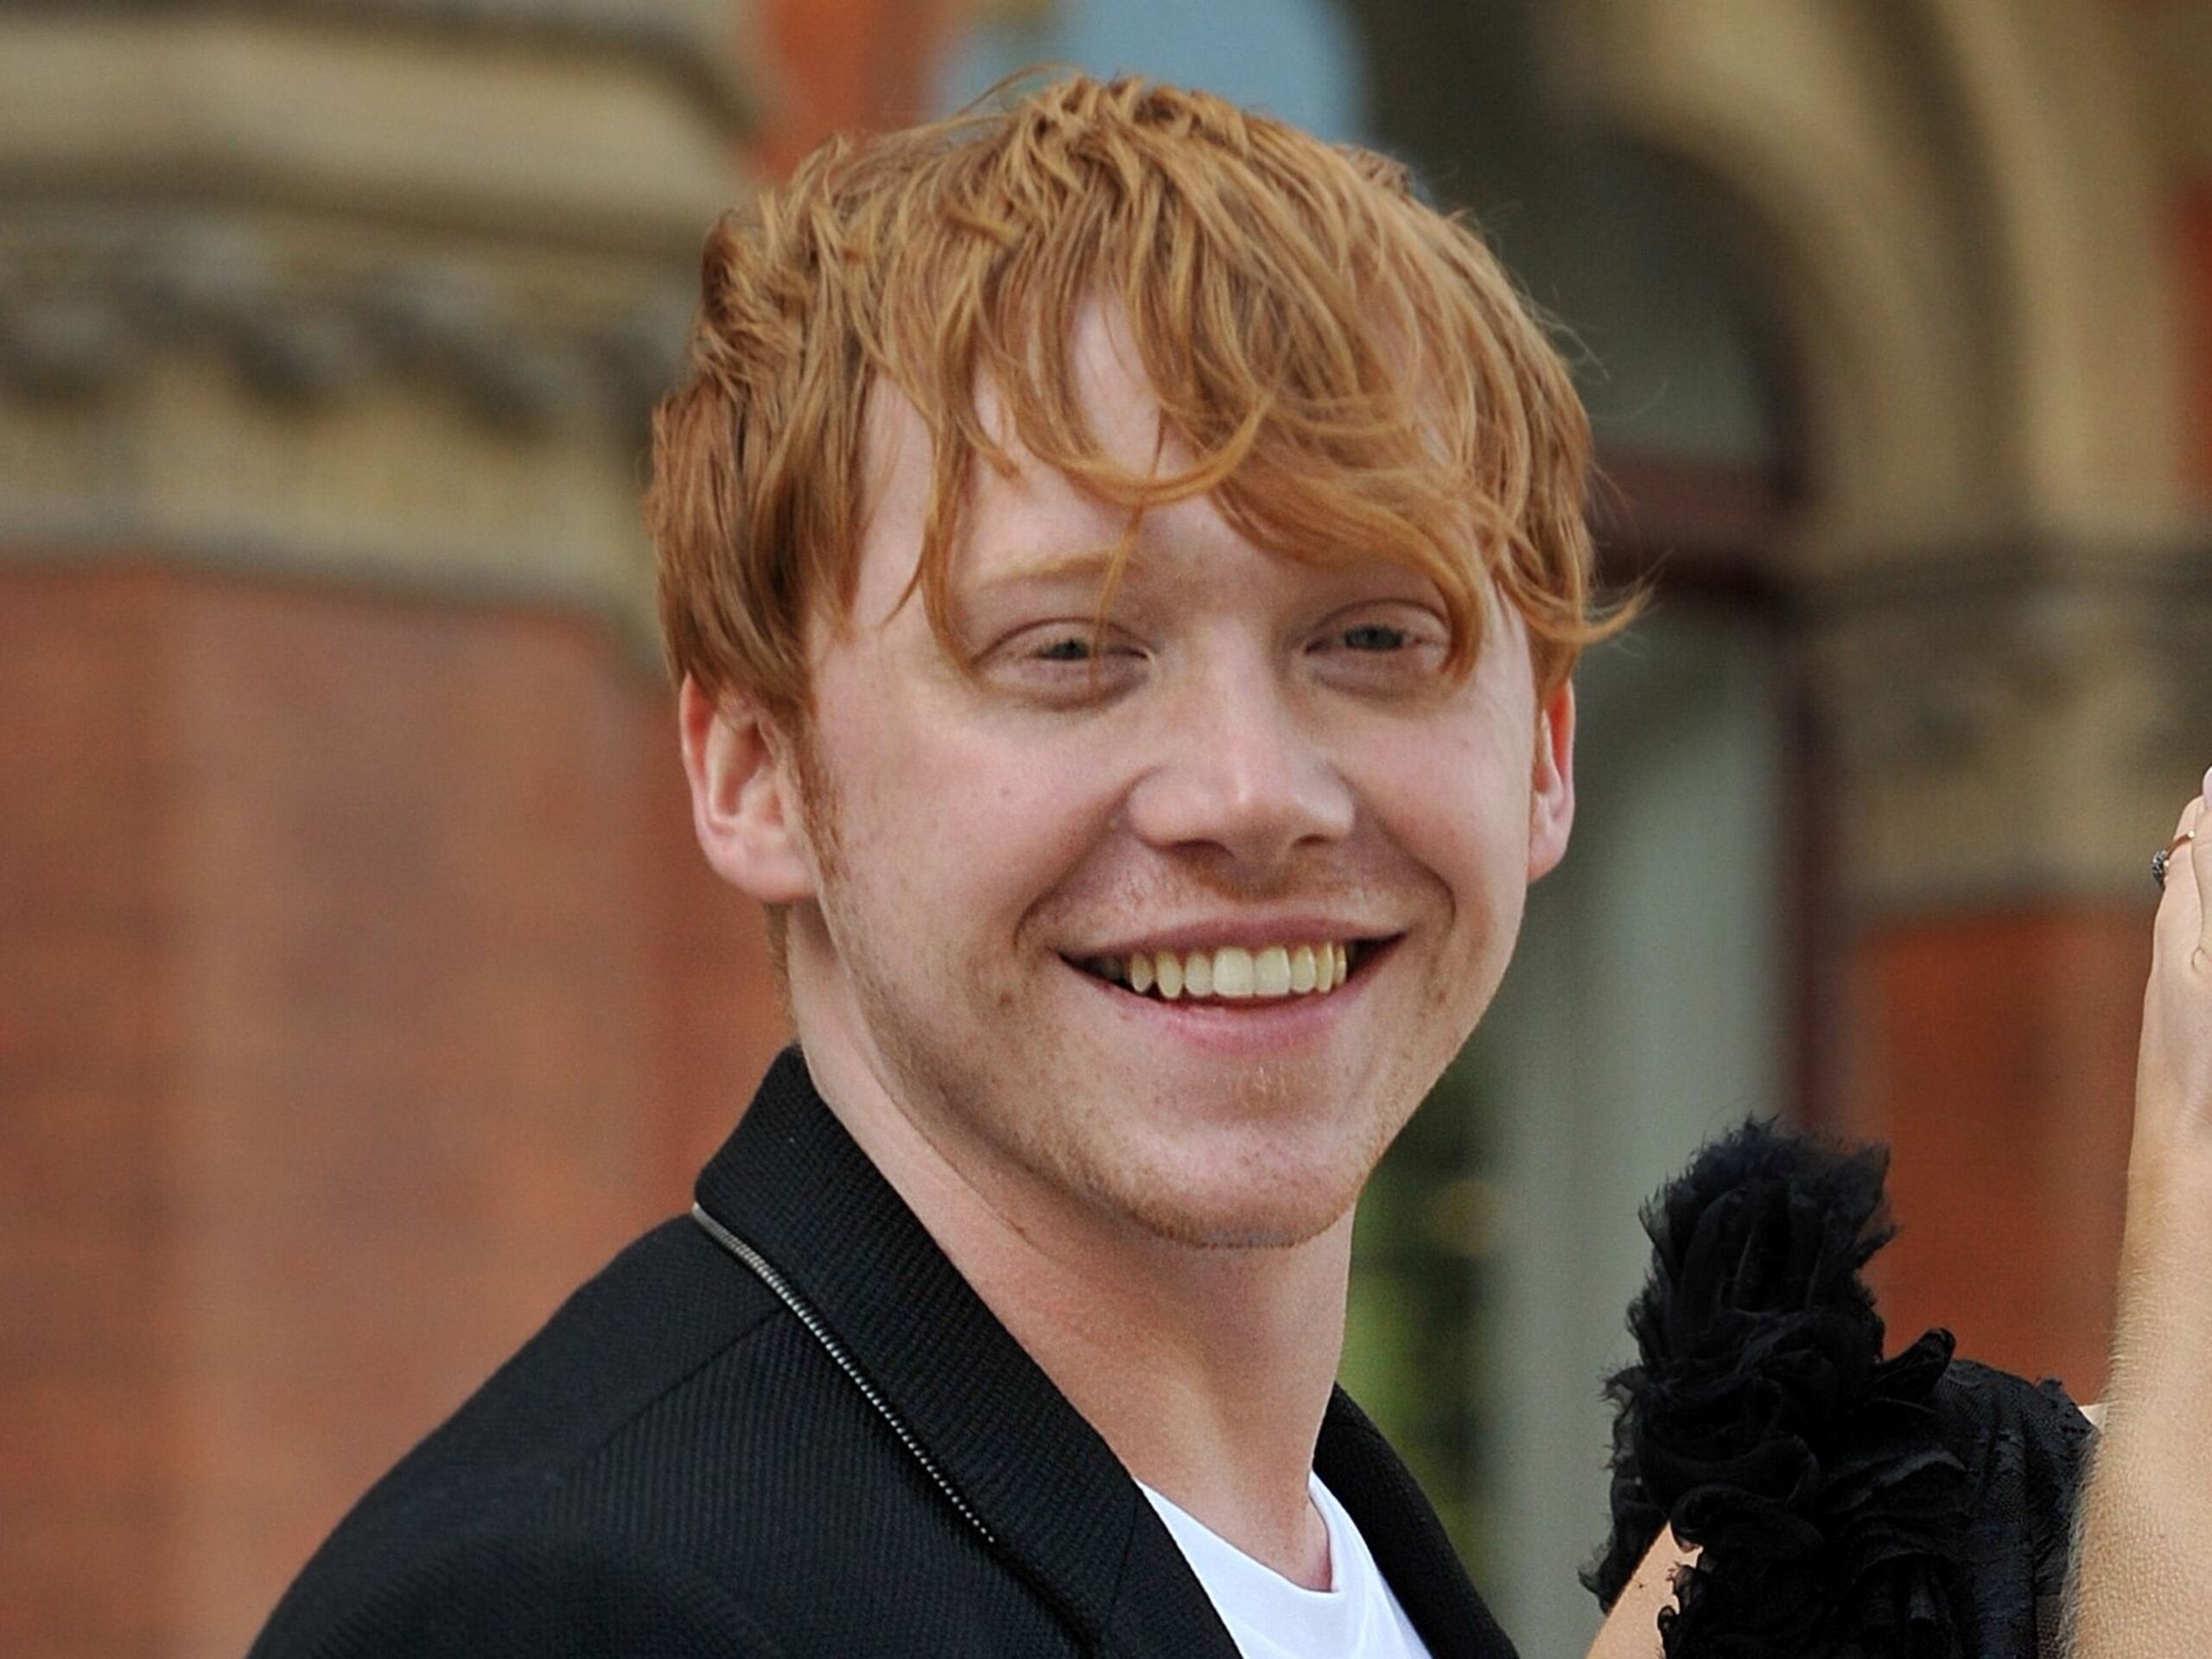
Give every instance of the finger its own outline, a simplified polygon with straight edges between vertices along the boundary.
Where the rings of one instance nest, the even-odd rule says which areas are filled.
[[[2207,769],[2199,797],[2190,804],[2183,827],[2197,834],[2187,845],[2187,858],[2170,861],[2170,867],[2177,862],[2183,868],[2183,880],[2188,889],[2183,914],[2194,914],[2196,924],[2192,963],[2212,956],[2212,907],[2205,903],[2207,893],[2212,893],[2212,834],[2208,834],[2203,817],[2208,802],[2212,802],[2212,769]]]
[[[2200,897],[2212,884],[2212,865],[2199,861],[2212,859],[2212,841],[2202,847],[2194,840],[2176,845],[2167,861],[2164,887],[2154,922],[2154,953],[2161,959],[2179,963],[2191,962],[2203,944],[2206,925]],[[2175,827],[2174,839],[2196,830],[2206,807],[2201,793],[2184,804]],[[2212,824],[2207,824],[2208,836],[2212,836]]]

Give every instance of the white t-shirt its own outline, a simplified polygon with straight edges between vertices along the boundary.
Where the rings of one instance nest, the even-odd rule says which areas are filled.
[[[1325,1592],[1306,1589],[1236,1548],[1160,1493],[1138,1482],[1183,1553],[1245,1659],[1429,1659],[1429,1655],[1350,1517],[1316,1475],[1308,1475],[1312,1500],[1326,1525],[1332,1585]]]

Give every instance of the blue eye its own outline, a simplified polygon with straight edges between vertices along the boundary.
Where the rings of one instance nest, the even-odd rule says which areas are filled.
[[[1344,629],[1339,637],[1345,647],[1357,652],[1386,652],[1405,649],[1412,638],[1407,630],[1379,624],[1365,624]]]

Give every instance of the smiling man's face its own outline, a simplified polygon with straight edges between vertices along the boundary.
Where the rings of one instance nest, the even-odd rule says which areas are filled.
[[[868,1074],[936,1153],[1004,1214],[1078,1217],[1203,1246],[1295,1244],[1335,1222],[1491,1000],[1516,938],[1527,884],[1560,856],[1572,815],[1570,692],[1537,706],[1524,631],[1503,605],[1468,678],[1447,674],[1445,609],[1424,576],[1382,559],[1319,569],[1271,555],[1243,538],[1206,498],[1150,510],[1102,632],[1095,632],[1102,561],[1128,517],[1028,457],[1011,477],[979,464],[950,586],[966,672],[907,594],[931,486],[928,435],[911,406],[884,392],[872,414],[873,502],[851,619],[817,639],[805,762],[805,887],[790,919],[791,990],[802,1040],[818,1062],[830,1046]],[[1093,429],[1124,465],[1141,469],[1154,455],[1157,408],[1116,327],[1093,314],[1077,335]]]

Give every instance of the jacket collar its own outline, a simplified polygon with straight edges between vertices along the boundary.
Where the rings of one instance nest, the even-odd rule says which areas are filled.
[[[701,1174],[695,1196],[708,1215],[766,1257],[815,1312],[1014,1565],[1080,1632],[1086,1643],[1199,1659],[1235,1659],[1235,1649],[1200,1586],[1118,1459],[979,1298],[822,1101],[795,1046],[776,1058],[741,1124]],[[1355,1520],[1436,1657],[1510,1656],[1417,1487],[1373,1427],[1338,1390],[1323,1427],[1315,1466]]]
[[[1478,1595],[1439,1517],[1383,1435],[1340,1387],[1334,1389],[1316,1447],[1315,1472],[1351,1516],[1434,1659],[1516,1659],[1513,1645]]]

